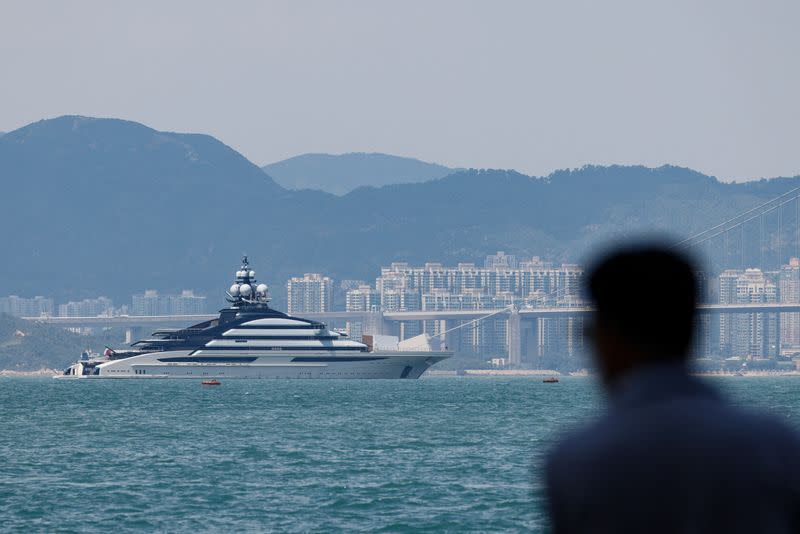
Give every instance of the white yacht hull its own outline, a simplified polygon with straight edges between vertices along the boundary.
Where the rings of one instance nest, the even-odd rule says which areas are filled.
[[[324,351],[312,351],[259,354],[236,352],[225,353],[215,352],[215,359],[229,357],[229,361],[202,361],[212,359],[193,356],[194,351],[167,351],[141,354],[127,358],[103,362],[96,365],[85,375],[83,363],[77,363],[68,369],[68,373],[56,377],[68,379],[147,379],[161,378],[180,379],[232,378],[243,379],[364,379],[368,378],[379,379],[418,378],[433,364],[451,356],[451,352],[408,352],[390,351],[367,352],[343,355]],[[246,359],[253,361],[242,362],[237,360]]]

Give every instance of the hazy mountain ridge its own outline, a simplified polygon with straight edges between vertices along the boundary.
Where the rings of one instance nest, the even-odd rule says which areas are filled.
[[[193,288],[205,291],[217,302],[243,252],[250,254],[260,279],[270,284],[278,306],[284,305],[286,278],[306,272],[322,272],[339,280],[345,278],[374,280],[381,266],[396,261],[480,262],[485,255],[501,249],[522,257],[536,255],[557,261],[581,261],[597,240],[658,229],[688,234],[708,227],[800,184],[800,178],[782,178],[743,184],[727,184],[688,169],[666,166],[655,169],[637,166],[585,167],[537,178],[506,170],[463,170],[429,182],[359,188],[341,197],[318,191],[286,191],[238,153],[210,136],[161,132],[127,121],[65,117],[33,124],[0,137],[0,173],[5,193],[0,199],[0,236],[6,253],[0,267],[0,294],[47,295],[62,299],[106,295],[120,304],[128,302],[130,294],[150,287],[165,290]]]
[[[314,153],[308,153],[283,160],[262,167],[277,183],[286,188],[295,190],[312,189],[342,195],[360,187],[379,187],[393,184],[422,182],[440,178],[450,174],[456,170],[437,164],[424,162],[413,158],[402,157],[379,153],[349,153],[338,155]]]
[[[232,215],[238,206],[255,204],[261,196],[275,199],[285,192],[247,159],[208,135],[161,133],[136,123],[111,119],[89,119],[81,117],[64,117],[38,122],[0,137],[0,173],[6,193],[0,197],[0,234],[8,252],[0,272],[10,278],[0,292],[79,293],[84,289],[111,296],[127,292],[143,268],[151,280],[142,282],[159,288],[181,282],[173,276],[179,266],[188,278],[187,287],[198,286],[192,272],[202,272],[210,254],[235,232],[240,220]],[[235,244],[236,256],[241,252],[241,245]]]

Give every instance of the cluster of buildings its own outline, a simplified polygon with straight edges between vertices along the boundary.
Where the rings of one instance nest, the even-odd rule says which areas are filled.
[[[345,310],[352,312],[491,310],[513,306],[518,308],[538,306],[580,306],[579,291],[584,270],[573,264],[554,265],[537,257],[518,261],[516,256],[499,253],[486,257],[482,266],[471,263],[460,263],[455,266],[445,266],[440,263],[427,263],[421,266],[413,266],[406,263],[396,263],[383,267],[373,286],[364,282],[348,281],[345,296]],[[489,319],[477,322],[448,320],[406,321],[392,324],[393,334],[402,340],[424,333],[436,336],[448,331],[447,344],[456,351],[477,356],[500,357],[508,353],[509,341],[508,320],[504,318]],[[570,317],[539,319],[536,328],[523,329],[522,351],[531,358],[554,353],[573,354],[582,348],[582,319]],[[332,311],[333,280],[319,274],[308,274],[287,281],[289,314]],[[361,322],[349,321],[345,326],[351,338],[360,339],[367,326]]]
[[[130,309],[130,314],[137,316],[182,315],[191,315],[206,314],[207,305],[207,299],[205,296],[195,295],[192,290],[184,290],[179,294],[169,294],[161,295],[155,290],[147,290],[142,294],[132,296],[132,305]]]
[[[782,355],[792,355],[800,352],[800,313],[737,313],[739,314],[720,314],[717,325],[710,317],[702,317],[698,330],[695,351],[698,356],[720,355],[724,357],[755,358],[775,358]],[[763,271],[757,268],[750,268],[742,270],[725,270],[718,276],[718,283],[711,289],[718,289],[717,302],[724,304],[787,303],[800,303],[800,259],[794,258],[776,271]]]
[[[89,317],[127,315],[147,316],[166,315],[190,315],[207,313],[207,297],[194,294],[192,290],[184,290],[179,294],[168,294],[160,295],[156,290],[147,290],[143,294],[133,295],[131,306],[125,305],[115,308],[112,300],[103,296],[96,298],[69,302],[55,306],[53,299],[40,296],[25,298],[14,295],[0,298],[0,312],[22,317],[58,316],[63,317]]]
[[[518,309],[534,307],[582,307],[579,292],[584,272],[582,268],[573,264],[556,265],[537,258],[519,260],[513,256],[500,252],[486,258],[482,266],[474,263],[459,263],[453,267],[431,262],[418,267],[405,263],[393,263],[383,268],[373,284],[350,280],[342,282],[345,310],[352,312],[495,310],[512,306]],[[696,356],[747,359],[776,358],[800,353],[800,313],[724,313],[699,316],[693,351]],[[701,275],[704,301],[731,304],[779,302],[800,304],[800,259],[795,258],[774,272],[758,269],[726,270],[716,276]],[[475,322],[451,320],[403,321],[388,323],[394,330],[388,333],[406,339],[424,333],[436,336],[445,332],[447,345],[462,354],[501,359],[509,354],[509,332],[507,315]],[[523,323],[521,330],[521,359],[523,364],[544,356],[564,357],[584,353],[583,318],[575,317],[539,318]],[[333,311],[334,281],[328,277],[313,272],[288,281],[288,312],[294,314]],[[352,339],[358,339],[373,327],[360,321],[349,321],[344,325]]]
[[[72,301],[58,305],[58,317],[93,317],[110,315],[114,315],[114,308],[112,300],[106,297],[102,296],[95,299],[85,299],[81,301]]]
[[[54,303],[53,299],[40,296],[36,296],[32,298],[23,298],[16,295],[11,295],[4,297],[0,297],[0,313],[5,313],[17,316],[31,316],[38,317],[44,315],[53,315],[54,309]]]

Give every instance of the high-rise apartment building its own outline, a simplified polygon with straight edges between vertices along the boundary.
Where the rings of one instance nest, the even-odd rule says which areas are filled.
[[[291,278],[287,283],[288,313],[292,315],[301,315],[305,313],[316,313],[332,311],[333,289],[333,281],[329,278],[317,273],[307,273],[302,277]]]
[[[358,312],[378,310],[380,299],[377,291],[368,285],[364,284],[356,288],[348,290],[346,294],[346,311]]]
[[[718,279],[719,287],[718,295],[720,304],[733,304],[737,303],[737,282],[743,271],[735,270],[725,270],[720,275]],[[726,356],[731,356],[733,352],[732,347],[736,314],[724,313],[720,315],[720,332],[719,336],[720,344],[720,354]]]
[[[0,313],[6,313],[21,317],[28,317],[53,316],[54,304],[52,299],[41,296],[36,296],[32,298],[23,298],[15,295],[11,295],[6,297],[0,297]]]
[[[161,295],[155,290],[147,290],[142,294],[133,296],[131,309],[132,315],[141,316],[176,315],[194,315],[206,313],[206,305],[207,299],[205,296],[195,295],[192,290],[184,290],[178,295]]]
[[[106,297],[102,296],[95,299],[85,299],[81,301],[71,301],[64,304],[60,304],[58,308],[58,313],[60,317],[94,317],[111,315],[113,312],[113,302]]]
[[[499,251],[494,255],[486,256],[484,263],[484,268],[489,269],[503,269],[512,270],[517,268],[517,261],[515,255],[506,255],[503,251]]]
[[[168,301],[158,294],[157,290],[147,290],[142,294],[132,295],[132,315],[139,316],[152,316],[167,315],[169,308]]]
[[[369,312],[379,310],[380,302],[380,298],[376,290],[366,284],[362,284],[347,291],[346,296],[346,311],[351,312]],[[347,321],[345,327],[350,338],[356,341],[361,341],[364,333],[364,323],[361,321]]]
[[[432,270],[425,277],[425,281],[418,275],[415,280],[408,276],[409,268],[407,264],[392,263],[393,270],[386,272],[382,268],[382,274],[376,281],[376,288],[380,311],[417,311],[422,309],[422,297],[418,286],[424,284],[436,286],[444,284],[442,277],[442,268],[440,264],[425,264]],[[422,331],[421,323],[417,321],[402,321],[395,325],[398,331],[394,332],[401,340],[419,335]]]
[[[206,313],[206,305],[207,299],[205,296],[195,295],[192,290],[183,290],[180,295],[168,295],[167,298],[170,315],[197,315]]]
[[[722,314],[720,321],[720,348],[723,355],[747,358],[761,358],[777,356],[779,352],[778,341],[778,322],[776,313],[738,313],[734,314]],[[778,288],[773,275],[765,273],[759,269],[748,269],[744,271],[726,270],[720,275],[719,282],[720,304],[740,304],[777,302]]]
[[[781,267],[779,275],[779,299],[781,303],[788,303],[795,304],[800,303],[800,259],[796,258],[791,258],[789,263]],[[793,353],[800,352],[800,313],[781,313],[780,317],[781,349],[789,353]]]

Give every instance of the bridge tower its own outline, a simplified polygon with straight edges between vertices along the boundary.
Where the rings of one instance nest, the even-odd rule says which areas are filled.
[[[515,305],[511,310],[507,320],[508,344],[508,349],[509,365],[516,367],[520,366],[522,362],[522,346],[521,323],[519,311]]]

